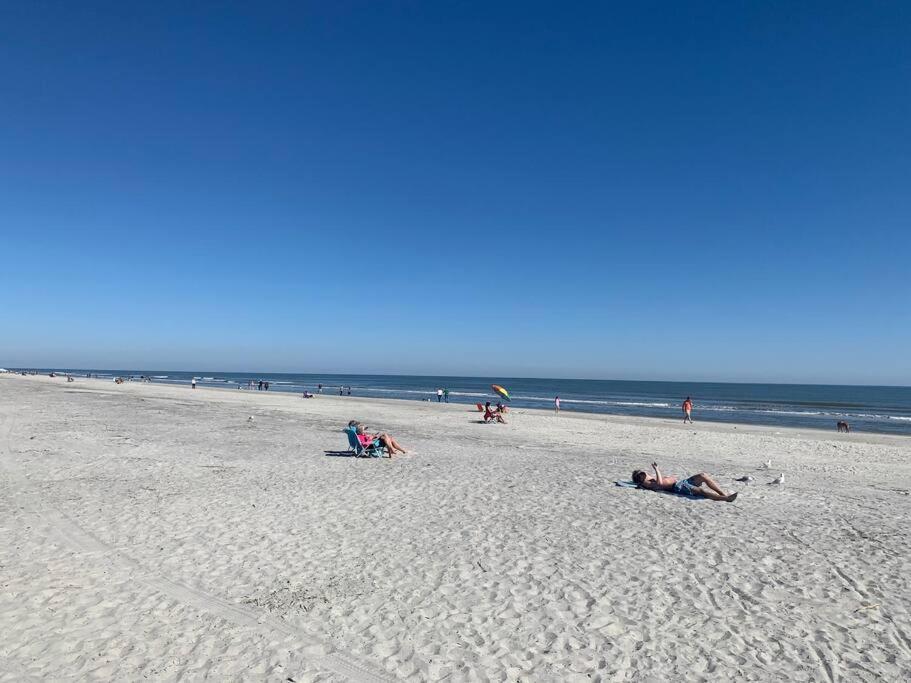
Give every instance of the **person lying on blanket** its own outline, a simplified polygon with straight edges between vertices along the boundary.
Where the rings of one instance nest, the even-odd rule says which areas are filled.
[[[665,491],[693,497],[703,497],[713,500],[731,502],[735,500],[738,494],[725,494],[713,479],[703,472],[681,480],[671,476],[662,476],[656,463],[651,463],[655,473],[655,477],[649,477],[644,470],[635,470],[632,475],[632,480],[641,488],[659,491]],[[704,484],[707,488],[702,488]]]

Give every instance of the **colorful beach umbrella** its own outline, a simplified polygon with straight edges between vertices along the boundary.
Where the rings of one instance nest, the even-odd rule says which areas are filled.
[[[509,402],[510,398],[508,391],[500,385],[492,384],[491,389],[497,394]]]

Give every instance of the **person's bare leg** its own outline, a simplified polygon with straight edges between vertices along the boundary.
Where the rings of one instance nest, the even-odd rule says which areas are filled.
[[[720,496],[728,496],[717,484],[714,480],[704,473],[700,473],[690,478],[694,485],[700,486],[704,483],[706,485]]]
[[[399,451],[403,454],[407,452],[398,444],[394,438],[390,436],[386,433],[383,433],[378,436],[384,443],[386,445],[387,449],[393,452]]]
[[[730,495],[725,495],[717,493],[714,491],[700,488],[699,491],[702,496],[714,501],[734,502],[738,494],[734,493]]]

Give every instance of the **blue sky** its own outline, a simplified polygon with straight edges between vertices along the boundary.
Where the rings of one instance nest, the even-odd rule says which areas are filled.
[[[0,25],[0,365],[472,374],[608,378],[911,384],[911,10],[906,3],[420,3],[92,4],[34,2],[5,7]]]

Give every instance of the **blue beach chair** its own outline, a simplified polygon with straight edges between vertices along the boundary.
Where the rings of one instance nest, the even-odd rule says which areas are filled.
[[[373,445],[369,446],[365,446],[361,444],[357,437],[356,428],[347,427],[343,431],[347,434],[349,446],[349,451],[353,451],[355,457],[382,457],[385,453],[385,447],[381,445],[377,446]]]

